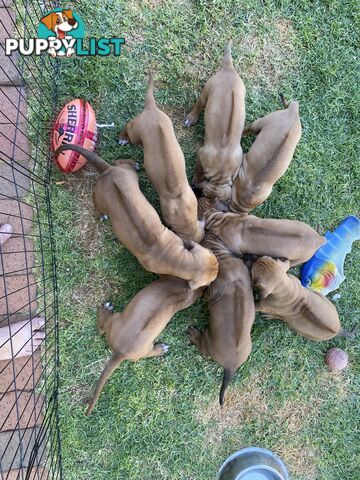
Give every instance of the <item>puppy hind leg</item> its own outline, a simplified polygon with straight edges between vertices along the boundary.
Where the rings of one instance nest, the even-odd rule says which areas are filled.
[[[149,352],[145,357],[145,358],[149,358],[153,357],[162,356],[166,354],[170,346],[164,343],[155,343],[152,348]]]
[[[198,188],[199,184],[205,180],[204,173],[204,172],[200,159],[198,154],[195,166],[195,170],[194,175],[192,180],[192,184],[193,188]]]
[[[189,339],[197,348],[204,356],[208,357],[210,356],[204,344],[204,332],[201,332],[197,327],[189,326],[187,330],[187,335]]]
[[[122,146],[130,143],[130,139],[127,132],[127,126],[126,124],[124,128],[118,135],[118,144]]]
[[[95,213],[96,218],[102,222],[106,221],[109,219],[108,215],[103,213],[100,208],[96,201],[96,196],[94,191],[93,197],[93,201],[94,205]]]
[[[263,126],[262,119],[263,118],[260,118],[246,125],[245,126],[242,133],[242,137],[246,136],[250,134],[259,134]]]
[[[98,311],[97,324],[98,331],[100,335],[104,335],[108,329],[110,323],[112,319],[114,306],[110,302],[106,302],[106,303],[100,306]]]
[[[185,127],[189,127],[197,123],[200,115],[201,111],[205,109],[207,101],[207,97],[206,90],[204,89],[201,94],[198,98],[193,108],[189,114],[185,117],[183,124]]]

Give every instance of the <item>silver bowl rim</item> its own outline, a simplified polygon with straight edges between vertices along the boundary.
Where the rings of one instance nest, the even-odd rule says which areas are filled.
[[[227,464],[240,455],[243,455],[249,453],[262,453],[275,459],[283,469],[284,475],[282,474],[283,480],[289,480],[289,475],[285,464],[281,458],[276,454],[270,450],[264,448],[258,447],[246,447],[235,452],[228,457],[221,466],[218,473],[218,480],[219,480],[223,470]]]

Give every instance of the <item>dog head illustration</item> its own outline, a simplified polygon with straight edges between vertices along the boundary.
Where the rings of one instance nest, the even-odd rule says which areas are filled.
[[[72,9],[67,9],[60,12],[52,12],[47,15],[41,19],[41,23],[42,23],[50,30],[56,33],[57,39],[64,39],[67,34],[72,30],[78,28],[78,22],[74,19]]]

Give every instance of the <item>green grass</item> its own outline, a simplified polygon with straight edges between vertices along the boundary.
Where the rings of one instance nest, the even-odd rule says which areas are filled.
[[[95,328],[97,304],[110,298],[119,309],[156,276],[144,271],[129,252],[114,239],[110,227],[95,222],[90,194],[97,175],[88,167],[73,176],[54,172],[52,199],[60,287],[61,367],[60,411],[65,478],[71,480],[134,479],[208,480],[216,477],[216,471],[226,456],[242,446],[257,445],[270,448],[283,455],[294,480],[340,480],[357,478],[360,464],[354,430],[358,420],[358,349],[356,340],[336,339],[319,345],[290,332],[283,324],[256,319],[252,334],[253,352],[229,389],[227,404],[221,412],[216,405],[221,373],[217,365],[202,358],[186,339],[185,330],[189,324],[206,325],[208,314],[203,301],[175,316],[160,338],[171,345],[167,357],[123,364],[107,384],[92,416],[85,419],[84,409],[110,350]],[[359,4],[354,1],[301,2],[221,1],[143,1],[98,0],[70,4],[84,18],[89,36],[126,36],[122,57],[64,59],[58,81],[61,103],[78,96],[86,97],[95,109],[99,123],[116,123],[116,129],[101,130],[97,149],[109,163],[120,157],[142,159],[142,151],[134,146],[118,147],[115,136],[127,120],[142,110],[147,73],[151,67],[156,73],[156,99],[173,120],[177,136],[185,154],[189,177],[204,134],[203,120],[191,130],[181,128],[182,117],[188,112],[208,77],[219,68],[224,44],[232,37],[234,62],[247,87],[247,122],[280,107],[278,91],[300,102],[303,135],[290,168],[275,187],[270,199],[255,212],[263,217],[300,219],[323,231],[336,226],[347,214],[359,213],[360,193],[360,170],[357,132],[359,128],[358,39]],[[345,328],[359,322],[360,245],[355,245],[346,262],[347,279],[340,288],[337,306]],[[333,345],[347,350],[351,366],[340,375],[328,374],[324,364],[324,352]],[[158,201],[142,169],[139,184],[150,201],[158,208]]]

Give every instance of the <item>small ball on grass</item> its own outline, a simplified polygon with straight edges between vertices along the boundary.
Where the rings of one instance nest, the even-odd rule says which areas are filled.
[[[346,352],[338,348],[331,348],[326,354],[326,356],[325,361],[328,366],[330,370],[342,370],[347,367],[348,363],[348,356]]]

